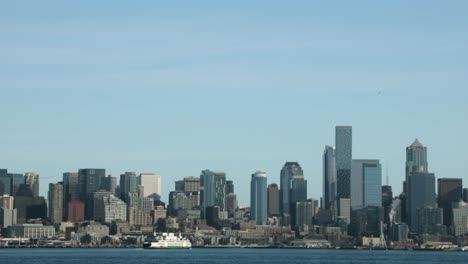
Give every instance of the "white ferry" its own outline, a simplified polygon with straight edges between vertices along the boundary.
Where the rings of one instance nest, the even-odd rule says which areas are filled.
[[[144,242],[143,244],[143,248],[150,249],[188,249],[192,247],[191,243],[188,239],[184,238],[179,234],[179,236],[175,236],[174,233],[162,233],[162,235],[160,236],[155,236],[147,237]]]

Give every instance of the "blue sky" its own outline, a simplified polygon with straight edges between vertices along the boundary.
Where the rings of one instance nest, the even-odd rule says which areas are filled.
[[[203,169],[224,170],[233,181],[242,205],[248,205],[250,175],[257,170],[267,171],[270,183],[279,181],[279,172],[285,161],[298,161],[302,166],[309,184],[309,197],[320,198],[322,190],[322,154],[325,144],[334,144],[334,126],[353,125],[354,158],[379,158],[389,172],[390,183],[399,192],[404,175],[405,149],[416,137],[429,148],[429,169],[439,177],[461,177],[468,181],[466,169],[468,94],[468,22],[466,1],[323,1],[180,1],[81,1],[73,3],[66,1],[5,1],[0,4],[0,166],[15,172],[36,171],[42,176],[41,193],[46,194],[48,182],[60,180],[62,172],[88,167],[106,168],[108,173],[117,176],[126,171],[161,173],[163,177],[163,199],[174,186],[174,181],[188,175],[198,176]]]

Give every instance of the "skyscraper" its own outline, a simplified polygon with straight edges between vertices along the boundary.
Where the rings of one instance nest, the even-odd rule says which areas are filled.
[[[27,172],[29,173],[25,173],[24,180],[25,178],[25,183],[29,186],[33,193],[34,197],[39,197],[39,175],[35,173],[31,172]]]
[[[268,203],[268,216],[270,217],[275,216],[279,216],[280,214],[280,192],[277,184],[275,183],[271,183],[273,184],[268,185],[267,195]]]
[[[224,203],[225,201],[226,179],[226,173],[219,171],[203,170],[200,177],[201,183],[201,187],[203,188],[202,203],[203,210],[209,206],[218,206],[221,211],[225,211],[225,207]]]
[[[298,223],[296,218],[297,214],[296,210],[297,206],[296,206],[298,202],[303,202],[307,200],[307,181],[305,180],[303,175],[297,175],[292,178],[291,182],[290,197],[290,204],[291,224],[294,226],[298,226]]]
[[[409,178],[408,176],[407,188],[408,192],[407,199],[407,208],[408,212],[407,217],[408,223],[411,231],[416,232],[418,227],[417,226],[417,209],[425,207],[435,207],[435,200],[436,196],[435,187],[435,178],[434,174],[430,173],[418,172],[413,172]]]
[[[280,183],[281,205],[281,213],[285,216],[290,216],[291,212],[290,208],[291,206],[291,183],[294,176],[303,176],[303,171],[301,167],[298,162],[286,162],[282,169],[280,173]]]
[[[462,178],[439,178],[437,182],[438,182],[438,206],[443,209],[443,224],[448,227],[452,226],[453,220],[452,213],[452,203],[459,201],[462,197]]]
[[[120,197],[122,200],[128,203],[129,198],[129,194],[137,192],[138,188],[138,178],[135,172],[124,172],[126,173],[120,175],[120,193],[121,191]]]
[[[11,195],[11,181],[12,183],[11,177],[8,176],[8,173],[6,169],[0,169],[0,195]]]
[[[250,215],[250,219],[254,221],[259,225],[265,225],[268,219],[267,210],[267,173],[258,171],[251,175],[251,202]]]
[[[104,179],[106,174],[104,169],[80,169],[78,173],[80,178],[78,180],[79,184],[79,188],[80,200],[85,203],[85,217],[87,220],[91,220],[93,215],[92,205],[93,201],[93,193],[100,190],[102,186],[102,183]]]
[[[64,219],[67,220],[68,212],[68,203],[72,201],[79,201],[80,197],[79,195],[79,191],[78,178],[79,178],[78,173],[66,172],[67,173],[63,173],[63,203]]]
[[[226,195],[229,194],[235,193],[234,192],[234,185],[232,180],[227,180],[226,183]]]
[[[15,195],[18,190],[20,185],[25,183],[25,179],[23,174],[13,173],[8,173],[8,175],[11,179],[11,195]]]
[[[48,197],[48,201],[49,219],[53,224],[57,224],[62,222],[63,216],[63,184],[61,183],[50,183],[49,186]]]
[[[332,202],[336,200],[336,187],[337,182],[336,175],[336,150],[335,146],[326,146],[323,156],[323,203],[325,209],[330,209]]]
[[[114,195],[116,194],[117,180],[117,178],[110,175],[106,176],[108,177],[105,177],[102,185],[102,189],[106,190],[106,191],[114,193]]]
[[[406,220],[411,231],[416,232],[417,230],[417,209],[424,207],[435,207],[435,178],[434,174],[428,173],[427,148],[425,147],[416,139],[412,144],[412,145],[406,148],[406,178],[404,184],[404,191],[406,194]]]
[[[147,197],[151,195],[156,195],[160,197],[161,195],[161,176],[157,174],[149,173],[143,173],[141,174],[140,175],[140,185],[144,187],[144,194],[143,192],[144,197]]]
[[[382,184],[381,186],[382,169],[379,160],[353,160],[351,172],[351,208],[354,210],[361,209],[370,206],[382,206]]]
[[[337,199],[346,199],[350,198],[351,193],[350,186],[351,184],[350,179],[351,175],[352,155],[352,126],[337,126],[335,136],[335,147],[336,145],[335,153],[336,161],[337,193]],[[338,203],[339,211],[341,211],[341,205]]]

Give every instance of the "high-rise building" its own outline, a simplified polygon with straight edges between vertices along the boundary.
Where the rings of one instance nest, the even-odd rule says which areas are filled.
[[[93,193],[97,191],[101,190],[103,181],[105,177],[106,173],[105,174],[105,169],[79,169],[79,178],[78,180],[79,184],[79,188],[80,200],[85,203],[85,219],[89,220],[93,219],[93,209],[92,205],[93,201]]]
[[[294,176],[303,176],[304,174],[302,169],[298,162],[286,162],[282,169],[280,173],[280,184],[281,206],[281,212],[285,218],[289,217],[291,213],[291,186],[292,180]]]
[[[95,218],[104,223],[110,224],[114,221],[127,221],[127,204],[112,194],[108,194],[110,195],[105,195],[101,197],[95,201],[97,210]]]
[[[157,174],[149,173],[141,173],[139,179],[140,177],[140,185],[144,187],[144,194],[143,192],[144,197],[147,197],[151,195],[156,195],[160,197],[161,195],[161,176]]]
[[[57,224],[62,222],[63,216],[63,184],[61,183],[50,183],[49,186],[48,196],[48,200],[49,206],[48,204],[49,214],[49,219],[53,224]]]
[[[312,227],[313,223],[313,218],[315,215],[316,207],[315,209],[316,204],[314,200],[312,199],[308,199],[310,200],[301,201],[297,201],[295,204],[295,218],[294,216],[295,222],[295,226],[298,227],[307,226]]]
[[[352,151],[352,126],[337,126],[335,132],[335,154],[336,162],[337,194],[336,194],[338,202],[342,199],[349,199],[351,195],[351,181]],[[338,211],[342,211],[341,204],[338,203]],[[349,211],[346,207],[343,211]]]
[[[14,207],[14,197],[9,195],[4,195],[0,196],[0,208],[9,209],[13,209]]]
[[[277,184],[275,183],[271,183],[273,184],[268,185],[267,195],[268,203],[268,216],[271,217],[276,216],[280,216],[280,192]]]
[[[8,173],[6,169],[0,169],[0,195],[12,195],[11,191],[11,187],[12,183],[11,177],[8,176]]]
[[[33,193],[34,197],[39,197],[39,175],[35,173],[31,172],[27,172],[29,173],[25,173],[24,180],[25,178],[25,184],[29,185]]]
[[[183,191],[186,192],[200,192],[200,178],[198,177],[188,176],[190,177],[185,177],[183,180]]]
[[[21,184],[19,188],[15,197],[14,202],[14,206],[17,210],[17,217],[18,223],[25,223],[29,219],[40,219],[47,220],[47,209],[46,202],[44,197],[35,197],[29,185],[25,184]]]
[[[17,192],[19,188],[20,185],[25,183],[25,179],[23,174],[13,173],[8,173],[8,175],[11,179],[11,195],[13,195],[14,196]]]
[[[230,193],[226,195],[225,204],[227,213],[228,212],[228,217],[233,217],[238,207],[238,204],[237,195],[233,193]]]
[[[226,176],[224,172],[217,171],[203,170],[200,177],[201,183],[201,187],[203,188],[202,203],[202,209],[206,208],[209,206],[218,206],[221,211],[225,211],[225,206],[224,204],[225,200],[226,180]]]
[[[410,177],[414,173],[428,173],[427,148],[422,145],[417,138],[411,146],[407,147],[406,152],[406,178]]]
[[[120,197],[122,200],[128,203],[129,198],[129,194],[137,192],[138,188],[138,178],[135,172],[124,172],[126,173],[120,175],[120,193],[121,191]]]
[[[459,236],[464,235],[468,233],[468,204],[462,201],[457,201],[459,202],[454,202],[452,205],[452,209],[454,234],[455,236]]]
[[[448,227],[452,226],[453,221],[452,216],[452,203],[459,201],[462,197],[462,178],[440,178],[437,180],[438,184],[438,206],[443,209],[443,224]]]
[[[362,208],[357,209],[353,209],[351,213],[351,222],[350,226],[351,228],[350,232],[353,236],[357,237],[370,236],[379,237],[380,235],[381,225],[380,225],[383,220],[383,208],[379,205],[377,206],[370,206]]]
[[[443,217],[443,213],[441,208],[427,207],[419,207],[416,211],[416,232],[419,234],[440,234],[440,227],[442,224]],[[446,230],[444,234],[446,236]]]
[[[74,223],[83,222],[85,219],[84,213],[85,211],[85,205],[83,202],[79,201],[69,201],[67,205],[67,221]]]
[[[259,225],[264,225],[268,222],[267,207],[267,173],[258,171],[251,175],[251,198],[250,215],[250,219],[254,221]]]
[[[330,210],[332,202],[336,200],[336,191],[337,186],[336,169],[336,150],[335,146],[326,146],[323,156],[323,207]]]
[[[384,210],[384,223],[388,226],[386,227],[390,227],[390,217],[389,217],[392,207],[393,200],[393,196],[392,187],[388,185],[383,185],[382,188],[382,206]]]
[[[351,206],[352,210],[356,210],[370,206],[381,206],[382,202],[382,184],[381,186],[382,169],[379,160],[353,160],[352,164],[351,175]]]
[[[435,187],[435,178],[434,174],[430,173],[417,172],[413,172],[409,178],[408,176],[407,187],[407,212],[408,210],[407,218],[410,229],[413,232],[417,232],[417,212],[418,208],[429,207],[435,207],[435,200],[436,196]]]
[[[464,188],[462,194],[463,200],[465,203],[468,202],[468,188]]]
[[[117,182],[117,178],[110,175],[107,175],[109,176],[105,177],[102,185],[102,189],[109,192],[114,193],[115,196],[116,194]]]
[[[227,180],[226,183],[226,195],[229,194],[233,194],[234,192],[234,185],[232,180]]]
[[[67,219],[68,213],[68,203],[72,201],[79,201],[80,197],[79,192],[79,186],[78,181],[79,177],[78,173],[68,172],[64,172],[63,175],[63,208],[64,214],[63,219],[65,220],[69,220]]]

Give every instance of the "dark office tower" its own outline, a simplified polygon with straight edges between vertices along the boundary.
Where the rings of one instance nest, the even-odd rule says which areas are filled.
[[[202,201],[202,209],[206,208],[210,206],[218,206],[220,211],[225,211],[225,203],[224,205],[225,200],[226,180],[226,173],[218,171],[203,170],[200,177],[201,183],[201,187],[203,188]]]
[[[468,201],[468,188],[464,188],[463,191],[462,198],[463,196],[463,200],[466,204]]]
[[[38,197],[39,195],[39,175],[35,173],[31,172],[27,173],[26,172],[24,178],[26,184],[29,185],[33,193],[34,197]]]
[[[136,193],[138,190],[138,178],[135,172],[125,172],[125,174],[121,174],[120,177],[120,192],[121,192],[120,196],[122,200],[128,203],[129,199],[129,193]]]
[[[336,150],[335,146],[326,146],[323,156],[323,207],[326,209],[330,209],[332,203],[336,198],[336,157]]]
[[[92,194],[97,191],[101,189],[103,180],[106,174],[104,169],[80,169],[78,173],[79,175],[79,180],[78,178],[79,186],[80,200],[85,203],[85,220],[92,220],[93,209],[91,205],[93,197]]]
[[[184,186],[184,180],[179,180],[175,181],[175,191],[178,192],[184,192],[185,187]]]
[[[280,176],[280,184],[281,206],[281,212],[286,218],[290,216],[291,212],[290,213],[291,199],[290,201],[291,182],[294,176],[303,176],[303,171],[301,167],[298,162],[286,162],[281,171]]]
[[[388,185],[384,185],[383,187],[382,185],[382,206],[384,210],[384,222],[387,226],[389,229],[390,225],[390,222],[389,215],[392,208],[393,198],[393,196],[392,187]]]
[[[78,173],[66,172],[67,173],[63,173],[63,219],[65,220],[70,220],[68,219],[67,219],[68,211],[68,206],[69,202],[74,201],[79,201],[80,197],[79,196]]]
[[[108,175],[108,176],[104,178],[103,187],[104,190],[113,193],[115,196],[116,192],[117,182],[117,178],[110,175]]]
[[[337,174],[336,172],[337,182],[337,200],[340,201],[339,199],[346,199],[350,198],[351,191],[350,188],[350,183],[352,160],[352,126],[336,126],[335,143],[336,148],[335,152],[336,162],[336,166]],[[337,211],[342,211],[338,203],[339,210]]]
[[[11,194],[14,196],[18,190],[20,185],[25,183],[25,179],[23,174],[11,173],[9,173],[8,175],[11,179]]]
[[[435,188],[435,176],[431,173],[413,172],[409,178],[408,176],[407,188],[408,192],[407,197],[407,220],[409,224],[410,229],[413,233],[417,231],[417,210],[426,207],[435,207],[435,199],[436,195]]]
[[[258,171],[251,175],[251,197],[250,216],[250,220],[255,221],[257,225],[265,225],[268,219],[267,210],[267,174],[264,172],[260,172]]]
[[[267,196],[268,202],[268,213],[269,217],[278,216],[280,215],[280,192],[277,183],[273,183],[268,186]]]
[[[0,169],[0,196],[3,195],[11,195],[11,186],[12,184],[11,177],[8,176],[8,173],[6,169]]]
[[[228,180],[227,182],[226,180],[226,195],[229,194],[235,193],[234,192],[234,185],[232,180]]]
[[[29,219],[43,219],[43,220],[47,219],[47,208],[46,203],[44,197],[34,197],[33,193],[30,188],[29,184],[22,184],[19,188],[15,197],[14,202],[14,206],[17,210],[17,221],[19,224],[24,223]]]
[[[63,184],[61,183],[50,183],[49,186],[48,197],[48,201],[49,219],[53,224],[57,224],[62,222],[63,214]]]
[[[453,218],[453,212],[452,203],[459,201],[462,197],[462,178],[438,178],[438,206],[443,209],[443,224],[448,227],[452,226]]]
[[[296,203],[298,202],[302,202],[307,201],[307,182],[304,178],[304,176],[293,176],[291,183],[290,198],[291,205],[290,203],[291,222],[292,226],[297,226],[296,211]]]

